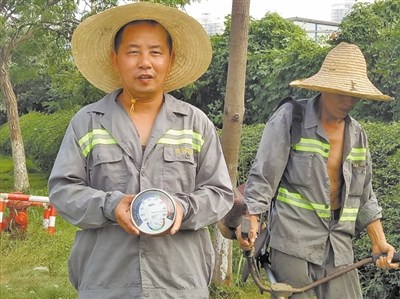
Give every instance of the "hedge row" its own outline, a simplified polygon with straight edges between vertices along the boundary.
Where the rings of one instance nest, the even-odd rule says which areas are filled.
[[[61,111],[54,114],[45,114],[37,112],[32,112],[21,117],[20,120],[20,125],[24,143],[25,153],[29,158],[33,160],[38,167],[44,172],[49,173],[51,169],[64,135],[66,129],[72,116],[75,114],[76,110],[69,110],[65,111]],[[0,127],[0,152],[11,156],[10,134],[8,124],[6,123]]]
[[[374,188],[384,211],[383,225],[389,242],[400,251],[400,141],[400,121],[391,124],[373,123],[363,123],[364,127],[367,131],[374,168]],[[51,115],[33,112],[21,117],[20,122],[27,156],[33,160],[45,173],[50,171],[69,121],[76,111],[72,110],[59,112]],[[360,269],[360,276],[363,287],[365,298],[399,298],[400,292],[400,271],[387,271],[377,270],[372,264]],[[264,127],[264,125],[254,125],[250,126],[243,126],[242,132],[240,154],[238,165],[238,184],[246,182],[246,176],[253,162]],[[367,235],[363,233],[355,239],[355,250],[357,259],[365,258],[370,255],[370,245]],[[11,155],[11,150],[8,126],[6,124],[0,127],[0,153]]]

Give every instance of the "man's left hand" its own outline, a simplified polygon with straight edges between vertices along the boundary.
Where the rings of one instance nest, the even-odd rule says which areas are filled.
[[[394,247],[387,243],[388,242],[385,242],[377,244],[373,247],[373,253],[376,254],[386,254],[381,256],[376,260],[376,265],[378,268],[387,269],[399,269],[400,267],[400,263],[391,263],[395,251]]]

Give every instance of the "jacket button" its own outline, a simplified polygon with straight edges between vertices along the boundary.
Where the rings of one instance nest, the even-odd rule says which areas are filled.
[[[146,176],[146,175],[145,171],[141,171],[141,176]]]

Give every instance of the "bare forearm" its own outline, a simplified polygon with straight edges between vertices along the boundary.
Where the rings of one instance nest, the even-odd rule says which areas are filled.
[[[367,226],[367,231],[372,247],[372,251],[375,253],[381,253],[381,244],[386,244],[386,239],[384,231],[382,225],[381,221],[379,219],[374,221]]]
[[[386,254],[385,256],[381,256],[376,262],[376,266],[380,268],[385,268],[398,269],[400,265],[399,263],[391,263],[394,255],[395,251],[394,247],[387,243],[384,231],[380,220],[376,220],[367,226],[367,232],[371,242],[372,248],[372,252],[375,254]]]

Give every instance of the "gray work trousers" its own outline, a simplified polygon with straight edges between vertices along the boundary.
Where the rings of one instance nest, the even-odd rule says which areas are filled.
[[[334,256],[332,248],[329,242],[328,243],[325,257],[325,264],[320,266],[299,258],[291,256],[270,247],[270,252],[271,268],[276,278],[277,282],[286,283],[297,288],[305,286],[325,276],[333,271],[342,268],[340,267],[335,268],[334,263]],[[293,299],[302,299],[315,298],[314,295],[319,299],[363,299],[357,270],[353,270],[343,275],[329,281],[307,292],[293,295],[288,298]]]

